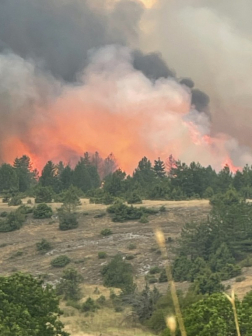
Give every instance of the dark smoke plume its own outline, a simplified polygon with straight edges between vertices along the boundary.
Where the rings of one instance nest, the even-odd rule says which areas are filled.
[[[202,91],[197,89],[193,89],[192,92],[192,105],[194,105],[196,109],[200,112],[208,112],[208,108],[210,100],[208,95]]]
[[[166,63],[162,58],[161,54],[154,52],[147,54],[142,53],[140,50],[136,50],[132,52],[134,60],[133,61],[133,65],[136,69],[140,71],[147,77],[153,80],[157,80],[158,78],[162,78],[175,77],[175,72],[168,68],[168,67]]]
[[[11,51],[25,59],[31,59],[39,61],[40,65],[51,72],[55,77],[63,79],[67,81],[74,81],[76,78],[76,74],[86,66],[88,61],[88,53],[90,49],[97,48],[113,43],[126,44],[132,39],[137,37],[138,22],[139,22],[143,8],[141,4],[135,1],[119,1],[111,11],[105,9],[100,10],[91,9],[87,0],[77,0],[65,1],[57,0],[53,1],[47,0],[0,0],[0,51],[7,50]]]

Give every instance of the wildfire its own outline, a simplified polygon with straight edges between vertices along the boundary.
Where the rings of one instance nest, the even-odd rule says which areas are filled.
[[[102,49],[94,55],[93,60],[83,76],[82,83],[77,86],[64,85],[60,93],[52,99],[46,106],[34,105],[29,121],[24,130],[17,127],[18,132],[7,133],[1,144],[1,162],[12,162],[18,156],[25,154],[30,156],[34,166],[40,170],[49,159],[55,162],[62,160],[66,163],[74,163],[86,152],[99,152],[100,156],[106,158],[112,152],[120,168],[131,174],[137,165],[139,160],[144,156],[153,161],[159,157],[165,162],[171,153],[183,162],[189,163],[193,161],[199,162],[203,165],[211,165],[216,169],[221,169],[223,165],[228,164],[233,172],[239,169],[230,158],[230,152],[241,167],[252,160],[250,153],[244,153],[240,156],[239,146],[226,135],[212,137],[206,132],[209,126],[206,119],[198,111],[191,112],[191,100],[190,93],[174,79],[161,79],[153,83],[142,74],[134,69],[131,63],[129,49],[115,46]],[[20,88],[24,82],[20,77]],[[50,81],[50,87],[54,85]]]

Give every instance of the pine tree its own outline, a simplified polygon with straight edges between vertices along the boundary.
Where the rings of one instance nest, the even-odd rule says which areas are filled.
[[[13,165],[16,171],[17,177],[18,175],[19,186],[19,190],[20,192],[24,192],[30,188],[30,187],[36,183],[36,171],[32,169],[32,165],[31,161],[29,157],[25,155],[24,155],[20,158],[16,158]]]
[[[157,159],[159,160],[154,160],[154,165],[153,169],[157,178],[164,178],[166,174],[165,170],[165,166],[164,162],[160,160],[160,158]]]

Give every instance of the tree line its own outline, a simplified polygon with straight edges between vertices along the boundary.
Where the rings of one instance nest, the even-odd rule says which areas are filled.
[[[140,160],[132,175],[128,175],[117,167],[115,158],[111,155],[103,161],[97,152],[93,155],[86,153],[79,160],[75,166],[66,165],[61,162],[56,164],[51,161],[47,162],[39,175],[38,171],[32,167],[31,160],[27,155],[15,159],[13,164],[3,163],[0,167],[0,193],[8,198],[21,193],[30,196],[36,196],[40,192],[47,195],[47,199],[55,199],[60,201],[61,194],[72,186],[78,188],[82,196],[91,197],[93,202],[110,203],[117,197],[127,200],[131,203],[141,202],[141,199],[160,200],[179,200],[209,198],[219,193],[224,193],[230,189],[236,190],[242,198],[252,198],[252,166],[247,165],[240,171],[232,173],[228,165],[217,173],[211,166],[204,167],[194,161],[188,165],[171,157],[165,162],[159,158],[152,163],[146,156]]]

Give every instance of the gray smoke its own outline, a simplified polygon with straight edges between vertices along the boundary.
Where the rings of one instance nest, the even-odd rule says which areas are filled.
[[[162,55],[156,52],[145,54],[139,50],[136,50],[132,52],[133,58],[133,65],[137,70],[141,71],[144,75],[150,79],[155,80],[162,78],[175,77],[175,72],[168,68],[168,67],[165,61],[163,60]]]
[[[112,10],[107,10],[104,4],[102,10],[91,8],[87,0],[71,0],[66,1],[60,0],[0,0],[0,51],[9,50],[26,59],[30,58],[37,61],[43,68],[50,71],[55,76],[71,82],[76,79],[76,74],[81,71],[87,64],[89,50],[109,44],[114,43],[127,44],[136,39],[138,34],[138,25],[143,9],[142,5],[136,1],[128,1],[124,0],[117,3]]]
[[[147,52],[158,50],[162,53],[164,59],[171,67],[176,69],[178,76],[186,76],[193,79],[195,86],[208,94],[211,100],[212,134],[222,132],[229,134],[237,139],[242,143],[251,147],[252,99],[251,91],[252,83],[251,71],[252,57],[252,22],[251,17],[252,1],[248,0],[235,1],[231,0],[179,0],[175,1],[159,0],[157,6],[143,17],[143,26],[148,28],[141,34],[141,49]]]

